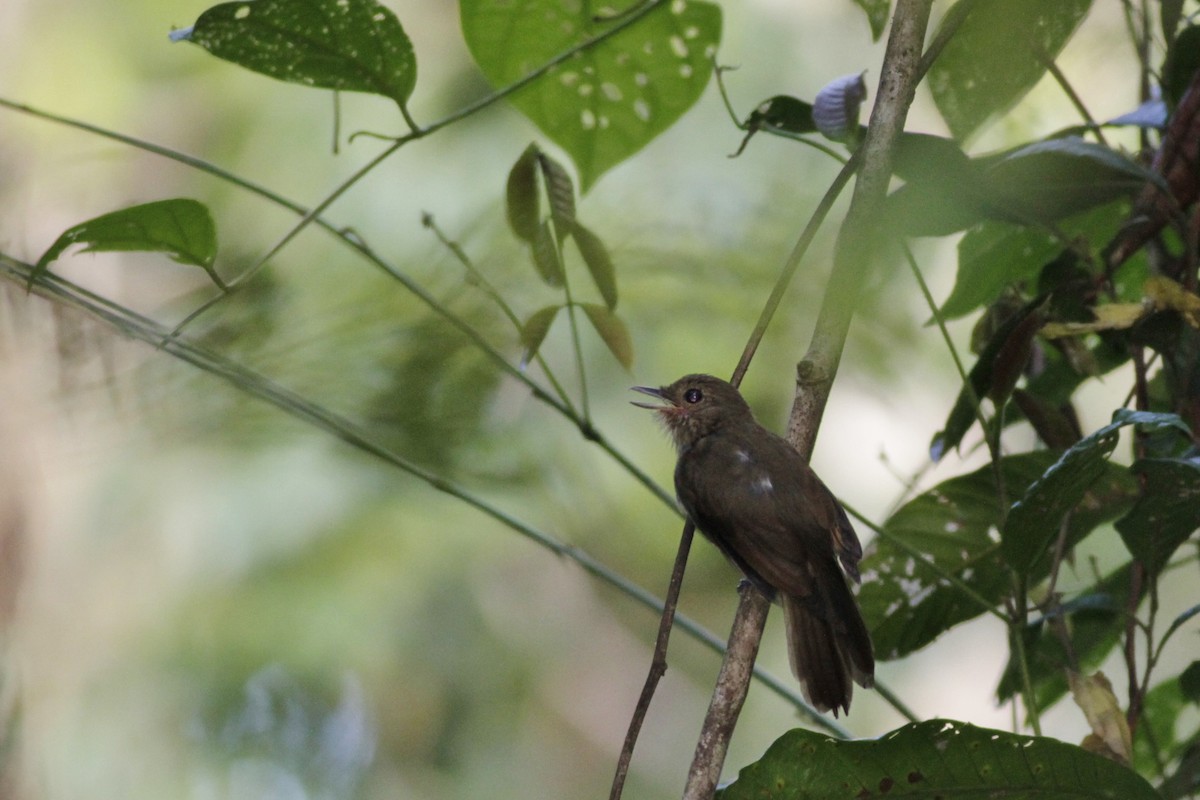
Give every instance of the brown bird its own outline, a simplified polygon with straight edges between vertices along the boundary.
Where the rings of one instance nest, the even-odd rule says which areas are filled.
[[[658,398],[664,404],[633,403],[657,411],[673,438],[679,454],[674,478],[678,500],[695,525],[768,598],[781,602],[784,611],[790,663],[808,701],[821,712],[848,710],[852,692],[851,680],[868,689],[874,682],[874,659],[869,633],[847,584],[846,575],[858,582],[862,548],[842,506],[789,442],[760,426],[736,387],[711,375],[691,374],[661,388],[633,387],[637,391]]]

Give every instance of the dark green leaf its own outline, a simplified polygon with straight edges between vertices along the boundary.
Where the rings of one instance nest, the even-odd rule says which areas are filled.
[[[257,0],[219,4],[202,13],[192,28],[171,37],[194,42],[216,56],[277,79],[318,88],[372,93],[388,97],[404,108],[416,82],[416,62],[411,43],[393,12],[373,0]]]
[[[936,719],[904,726],[874,740],[839,740],[815,731],[793,730],[776,740],[759,761],[742,769],[737,780],[717,795],[722,800],[800,800],[808,798],[871,798],[894,797],[931,798],[1032,800],[1058,798],[1129,800],[1160,800],[1153,788],[1139,774],[1110,760],[1055,739],[1014,734],[949,720]]]
[[[641,18],[613,17],[593,3],[565,3],[560,0],[462,0],[459,4],[463,34],[474,59],[493,87],[509,86],[565,52],[624,23],[626,27],[594,46],[582,51],[512,96],[511,102],[572,157],[585,192],[608,169],[632,155],[665,130],[699,99],[712,73],[710,60],[721,38],[721,11],[717,5],[699,0],[678,0],[660,5]]]
[[[1160,787],[1160,794],[1163,800],[1182,800],[1186,798],[1194,799],[1196,794],[1200,789],[1200,735],[1194,736],[1185,748],[1173,773],[1169,774]]]
[[[1183,696],[1191,703],[1200,705],[1200,661],[1194,661],[1180,674],[1178,682]],[[1200,610],[1200,606],[1194,606],[1176,620],[1179,624],[1194,617]]]
[[[853,0],[864,11],[867,16],[871,31],[873,40],[878,41],[886,27],[890,6],[890,0]]]
[[[1143,495],[1129,513],[1117,522],[1116,527],[1131,554],[1153,572],[1161,570],[1178,547],[1200,527],[1200,459],[1181,459],[1155,458],[1138,460],[1130,469],[1142,477]]]
[[[506,186],[506,212],[509,225],[517,236],[527,242],[532,244],[537,236],[540,219],[540,197],[537,185],[537,165],[538,147],[532,143],[521,155],[510,171]]]
[[[888,537],[878,537],[869,545],[860,567],[863,579],[858,598],[871,632],[878,659],[896,659],[923,647],[953,626],[987,610],[891,540],[898,539],[930,559],[943,572],[955,575],[989,603],[1000,603],[1011,584],[992,533],[1001,522],[993,468],[988,466],[967,475],[952,478],[904,505],[884,525]],[[1042,452],[1004,458],[1003,472],[1009,492],[1021,492],[1053,462],[1054,455]]]
[[[1120,641],[1123,629],[1122,619],[1130,594],[1131,568],[1127,564],[1062,606],[1070,632],[1071,653],[1064,651],[1062,640],[1041,621],[1026,628],[1026,656],[1033,684],[1034,702],[1039,709],[1045,709],[1062,697],[1068,689],[1065,671],[1068,666],[1084,672],[1095,670]],[[1004,703],[1022,689],[1021,671],[1015,656],[1011,656],[997,689],[997,698]],[[1139,600],[1145,593],[1145,581],[1139,581]]]
[[[989,202],[994,208],[990,217],[1021,222],[1053,222],[1123,197],[1133,196],[1150,180],[1167,190],[1163,178],[1108,147],[1072,136],[1038,142],[1019,149],[992,163],[986,171]]]
[[[614,357],[627,369],[631,369],[633,361],[633,349],[632,340],[624,323],[607,307],[596,304],[585,303],[580,305]]]
[[[538,226],[532,249],[532,256],[534,264],[543,280],[550,286],[558,287],[563,285],[564,275],[560,252],[549,220],[543,220]]]
[[[1031,282],[1048,262],[1062,252],[1064,245],[1043,228],[1034,226],[1027,227],[999,221],[985,221],[969,230],[959,242],[957,276],[954,288],[940,310],[947,319],[959,318],[992,301],[1006,286]],[[1110,240],[1128,215],[1129,205],[1128,201],[1117,201],[1059,222],[1059,231],[1072,239],[1097,248]]]
[[[68,248],[77,244],[85,245],[79,252],[147,251],[165,253],[179,263],[198,266],[204,269],[218,286],[224,287],[213,269],[217,248],[215,225],[206,206],[192,199],[171,199],[134,206],[97,217],[74,226],[63,233],[39,259],[31,276],[31,281],[46,270]]]
[[[1110,423],[1072,446],[1036,481],[1027,489],[1023,497],[1013,505],[1006,519],[1001,538],[1001,550],[1008,564],[1022,574],[1026,574],[1035,562],[1046,557],[1048,549],[1059,533],[1064,516],[1083,500],[1089,488],[1101,477],[1108,465],[1107,459],[1117,444],[1121,423]]]
[[[1069,406],[1056,406],[1027,390],[1018,389],[1013,392],[1012,398],[1017,407],[1045,445],[1055,451],[1064,450],[1072,446],[1082,438],[1077,419]]]
[[[601,240],[581,223],[576,220],[571,229],[571,234],[605,303],[610,311],[616,307],[618,298],[614,268],[606,248]]]
[[[972,4],[969,13],[930,70],[928,81],[936,103],[955,139],[964,140],[986,122],[1012,107],[1045,73],[1047,60],[1056,58],[1090,8],[1091,0],[981,0]]]
[[[788,95],[778,95],[759,104],[741,125],[747,132],[734,156],[740,155],[747,145],[751,137],[761,129],[765,128],[778,130],[793,134],[815,133],[816,127],[812,113],[813,109],[811,104]]]
[[[1175,36],[1175,32],[1182,17],[1182,11],[1184,0],[1161,0],[1160,19],[1161,29],[1164,41],[1171,42]]]
[[[812,133],[817,130],[812,114],[812,104],[787,95],[778,95],[763,102],[747,118],[744,125],[751,132],[767,126],[796,134]]]
[[[555,305],[542,308],[532,314],[521,327],[520,338],[523,349],[521,364],[523,368],[537,354],[561,306]]]
[[[1141,774],[1148,775],[1158,772],[1161,763],[1170,763],[1178,753],[1180,742],[1178,731],[1178,722],[1180,715],[1187,707],[1187,702],[1181,690],[1181,678],[1173,677],[1164,681],[1146,693],[1142,706],[1142,720],[1139,726],[1139,735],[1134,738],[1134,750],[1133,765]]]
[[[1174,108],[1180,101],[1190,85],[1197,69],[1200,69],[1200,25],[1192,25],[1182,30],[1170,46],[1163,72],[1164,91],[1169,107]]]
[[[543,153],[538,153],[538,161],[546,188],[556,235],[560,245],[571,230],[575,219],[575,198],[573,182],[565,169],[556,161]]]

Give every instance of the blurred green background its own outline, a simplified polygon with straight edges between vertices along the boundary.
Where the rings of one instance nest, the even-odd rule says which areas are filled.
[[[581,570],[456,501],[154,350],[3,284],[0,289],[0,525],[17,558],[6,562],[3,690],[11,724],[4,755],[12,796],[58,798],[603,797],[648,663],[658,617]],[[365,424],[380,441],[661,594],[667,583],[681,520],[571,427],[494,368],[441,319],[322,232],[309,228],[240,294],[201,319],[188,333],[310,398]],[[729,374],[786,254],[838,165],[796,143],[760,136],[734,160],[740,139],[714,88],[669,132],[601,179],[580,204],[580,214],[610,247],[637,357],[630,375],[590,336],[585,353],[596,425],[636,463],[668,487],[674,453],[650,416],[628,406],[630,384],[663,384],[688,371]],[[207,7],[183,0],[6,0],[0,7],[0,96],[199,156],[304,204],[313,204],[385,145],[362,137],[332,153],[332,96],[254,75],[166,37]],[[503,223],[506,171],[531,140],[555,151],[516,111],[501,105],[406,147],[331,208],[327,217],[354,230],[517,361],[517,335],[420,220],[427,211],[523,315],[554,300]],[[838,496],[880,521],[916,473],[926,485],[981,463],[973,453],[926,471],[927,447],[958,390],[952,364],[906,269],[888,264],[865,293],[813,461]],[[34,260],[69,225],[126,205],[177,196],[197,197],[213,209],[221,239],[217,270],[233,278],[293,225],[292,216],[193,169],[105,139],[0,108],[0,238],[6,251]],[[873,87],[883,51],[851,0],[724,2],[726,83],[740,116],[774,93],[809,97],[834,77],[863,70]],[[879,674],[921,717],[944,716],[1007,728],[1013,712],[991,698],[1006,655],[1001,626],[982,618]],[[680,788],[720,659],[679,632],[643,733],[626,797],[670,797]],[[391,0],[415,47],[420,72],[410,110],[425,124],[488,92],[461,42],[456,5],[445,0]],[[826,276],[831,237],[822,237],[807,258],[743,386],[762,422],[781,428]],[[148,254],[64,257],[54,270],[170,325],[213,293],[200,272]],[[1099,3],[1059,63],[1098,119],[1136,106],[1135,62],[1107,55],[1127,46],[1118,3]],[[724,638],[736,601],[736,575],[706,543],[696,546],[681,608]],[[1046,81],[971,147],[976,151],[1076,122],[1053,83]],[[728,779],[798,719],[776,696],[754,687],[726,767]],[[387,100],[342,95],[342,131],[402,132],[402,123]],[[859,691],[848,724],[857,736],[878,735],[903,721],[873,693]],[[917,242],[918,254],[940,301],[952,286],[952,241]],[[1105,423],[1128,383],[1119,379],[1094,388],[1083,429]],[[553,328],[544,353],[572,392],[577,386],[565,325]],[[1047,732],[1077,742],[1088,729],[1077,709],[1063,703],[1042,721]],[[760,661],[786,677],[782,632],[770,621]],[[920,92],[908,129],[945,133],[927,95]],[[970,320],[952,328],[965,344]]]

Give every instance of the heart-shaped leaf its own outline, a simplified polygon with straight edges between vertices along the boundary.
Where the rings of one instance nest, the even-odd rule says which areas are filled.
[[[463,34],[475,61],[493,86],[506,88],[574,48],[595,41],[512,95],[511,102],[572,157],[585,192],[608,169],[635,153],[674,122],[699,99],[711,75],[710,61],[721,36],[721,12],[717,5],[699,0],[650,1],[647,11],[636,5],[626,15],[597,14],[601,6],[564,0],[461,0],[460,11]]]

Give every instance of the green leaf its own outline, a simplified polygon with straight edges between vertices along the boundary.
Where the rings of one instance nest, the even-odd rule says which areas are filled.
[[[960,241],[958,247],[958,270],[954,288],[942,307],[942,314],[948,319],[959,318],[992,301],[1008,285],[1031,282],[1045,265],[1056,257],[1063,249],[1063,244],[1044,229],[1036,226],[1028,227],[1000,221],[985,221],[969,230]],[[1064,235],[1097,247],[1109,241],[1128,215],[1129,202],[1119,201],[1093,209],[1061,222],[1059,228]]]
[[[954,625],[984,613],[986,609],[890,539],[898,539],[925,556],[943,572],[955,575],[990,604],[999,603],[1011,585],[993,534],[1000,521],[993,467],[987,466],[967,475],[952,478],[905,504],[883,525],[888,536],[876,538],[868,547],[860,568],[864,578],[857,598],[870,628],[878,659],[885,660],[900,658],[925,646]],[[1054,461],[1053,454],[1038,452],[1004,458],[1001,466],[1009,492],[1021,492]]]
[[[950,450],[958,447],[963,437],[976,421],[975,401],[991,395],[1004,397],[1007,393],[994,390],[996,383],[996,365],[1009,342],[1022,330],[1028,331],[1030,320],[1039,318],[1042,300],[1038,298],[1026,304],[1006,319],[986,343],[977,361],[968,374],[968,386],[962,388],[942,430],[935,435],[930,448],[931,457],[936,463]]]
[[[462,0],[459,5],[463,33],[474,60],[494,87],[508,87],[573,48],[609,32],[616,32],[558,65],[511,97],[512,103],[573,158],[584,192],[607,170],[632,155],[675,122],[699,99],[712,74],[710,60],[721,38],[721,11],[717,5],[699,0],[678,0],[660,4],[641,17],[638,6],[622,17],[604,13],[599,5],[558,0]]]
[[[818,131],[812,116],[813,108],[811,104],[794,97],[783,95],[777,95],[759,104],[753,112],[748,116],[743,125],[748,131],[753,132],[763,127],[770,127],[796,134],[812,133]]]
[[[1143,494],[1134,507],[1115,526],[1133,557],[1144,563],[1150,571],[1156,573],[1164,567],[1171,556],[1200,526],[1200,459],[1147,458],[1133,463],[1131,471],[1140,476],[1143,487]]]
[[[556,242],[549,220],[542,220],[538,226],[532,247],[532,254],[533,262],[544,282],[553,287],[559,287],[563,285],[564,279],[564,271],[561,259],[561,254]]]
[[[523,347],[521,362],[522,368],[537,354],[558,312],[563,307],[557,304],[540,309],[532,314],[521,327],[520,340]]]
[[[254,0],[219,4],[202,13],[192,28],[172,33],[172,39],[193,41],[215,56],[276,79],[318,88],[371,93],[389,97],[404,109],[416,83],[416,62],[411,42],[392,11],[373,0]]]
[[[510,170],[506,185],[506,216],[511,229],[521,239],[532,244],[537,236],[540,219],[540,197],[536,181],[538,148],[535,144],[530,144]]]
[[[878,42],[887,24],[890,7],[890,0],[853,0],[864,11],[867,16],[871,31],[873,40]]]
[[[927,645],[956,624],[973,618],[987,610],[942,575],[952,575],[991,606],[999,604],[1011,589],[1010,574],[995,536],[1001,522],[993,467],[989,465],[969,474],[952,478],[905,504],[884,525],[885,534],[870,543],[860,567],[864,578],[857,598],[869,624],[878,659],[885,660],[900,658]],[[1093,485],[1091,502],[1080,506],[1072,517],[1066,544],[1075,544],[1101,523],[1119,515],[1131,506],[1135,489],[1124,468],[1106,463],[1104,472]],[[1000,462],[1007,492],[1021,496],[1056,460],[1053,453],[1041,451],[1006,457]],[[1048,574],[1049,559],[1038,561],[1030,577],[1033,583]],[[932,563],[932,567],[913,556],[910,551],[920,552]]]
[[[1025,651],[1033,685],[1034,702],[1037,708],[1046,709],[1067,692],[1066,666],[1085,672],[1095,670],[1121,640],[1126,605],[1130,600],[1132,568],[1127,564],[1098,582],[1061,607],[1070,633],[1070,654],[1064,648],[1062,638],[1051,631],[1042,619],[1025,629]],[[1021,670],[1014,654],[1009,660],[997,689],[999,702],[1006,702],[1022,689]],[[1138,581],[1138,600],[1145,595],[1145,581]]]
[[[615,309],[618,300],[615,273],[611,259],[603,242],[580,222],[576,221],[571,228],[571,234],[608,309]]]
[[[1157,792],[1140,776],[1128,768],[1078,747],[1055,739],[1014,734],[949,720],[936,719],[904,726],[874,740],[837,740],[823,733],[796,729],[776,740],[759,761],[742,769],[736,781],[717,794],[720,800],[795,800],[810,798],[954,797],[958,800],[984,800],[1001,797],[1011,800],[1048,800],[1052,798],[1131,800],[1160,800]]]
[[[1125,423],[1112,423],[1101,428],[1066,450],[1050,468],[1026,490],[1024,496],[1013,505],[1006,519],[1001,538],[1001,551],[1009,565],[1025,575],[1036,561],[1046,558],[1048,549],[1059,533],[1063,517],[1083,500],[1089,488],[1100,478],[1108,464],[1107,459],[1117,444],[1119,430]]]
[[[181,198],[153,202],[131,207],[100,216],[74,226],[63,233],[39,259],[30,277],[31,283],[70,247],[77,244],[85,245],[80,253],[95,252],[141,251],[166,253],[178,263],[198,266],[204,269],[219,287],[225,287],[212,268],[218,251],[215,224],[206,206],[195,200]]]
[[[1065,137],[1042,141],[1020,148],[991,164],[986,171],[989,201],[995,208],[991,218],[1008,218],[1014,221],[1049,223],[1139,192],[1149,180],[1169,192],[1163,178],[1107,146],[1085,141],[1077,137]]]
[[[631,369],[633,361],[633,349],[632,340],[626,327],[619,317],[608,308],[597,304],[584,303],[580,305],[610,351],[627,370]]]
[[[1046,59],[1055,59],[1089,10],[1093,0],[981,0],[971,5],[969,13],[930,70],[928,80],[934,99],[954,138],[962,142],[986,122],[1008,110],[1035,85],[1046,71]]]
[[[567,171],[555,160],[544,153],[539,152],[537,157],[545,185],[556,235],[560,245],[571,230],[575,219],[575,200],[574,185]]]

